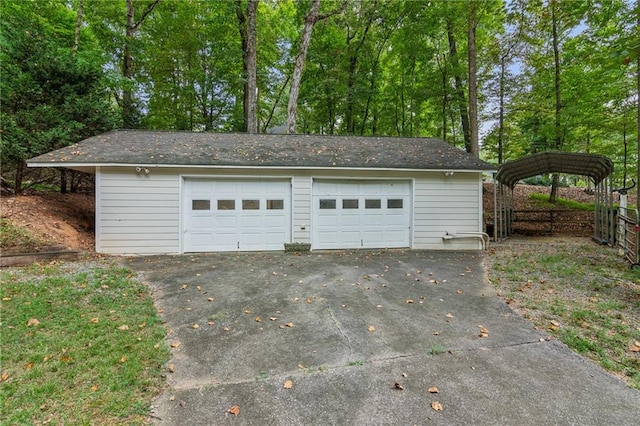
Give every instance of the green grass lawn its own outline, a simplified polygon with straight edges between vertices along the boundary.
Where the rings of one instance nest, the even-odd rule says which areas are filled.
[[[488,259],[490,264],[489,277],[507,303],[541,329],[547,330],[578,353],[591,359],[612,373],[622,378],[632,387],[640,389],[640,292],[640,271],[631,271],[615,249],[597,245],[584,238],[574,243],[550,239],[538,240],[530,238],[520,241],[508,241],[494,245]]]
[[[38,264],[25,268],[9,268],[0,271],[0,337],[1,349],[0,395],[2,424],[145,424],[151,402],[164,385],[164,365],[169,357],[165,339],[165,331],[154,307],[147,287],[138,281],[132,272],[107,261],[90,260],[85,262]]]

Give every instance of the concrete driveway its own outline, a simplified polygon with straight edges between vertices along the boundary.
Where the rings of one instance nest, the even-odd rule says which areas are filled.
[[[640,424],[640,393],[536,329],[499,300],[485,276],[482,252],[360,251],[356,252],[211,254],[130,258],[126,265],[144,274],[167,325],[172,354],[167,390],[153,403],[152,418],[159,425],[206,425],[231,424],[279,425],[379,424],[502,425],[578,424],[583,425]]]

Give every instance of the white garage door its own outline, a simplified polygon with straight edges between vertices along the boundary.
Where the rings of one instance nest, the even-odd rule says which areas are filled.
[[[409,181],[344,181],[318,180],[313,183],[313,199],[312,248],[317,249],[375,248],[397,248],[410,246],[411,186]]]
[[[291,228],[291,187],[290,180],[218,180],[194,178],[186,178],[184,182],[184,234],[183,247],[185,252],[283,250],[285,242],[290,242]]]

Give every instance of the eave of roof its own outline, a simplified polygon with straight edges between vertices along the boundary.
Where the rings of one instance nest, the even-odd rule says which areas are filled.
[[[30,167],[96,167],[108,165],[150,165],[160,167],[178,166],[205,167],[249,167],[329,169],[389,169],[493,171],[495,167],[437,139],[427,138],[364,137],[313,135],[282,135],[264,134],[172,132],[119,130],[92,137],[74,145],[51,152],[32,159],[27,162]]]

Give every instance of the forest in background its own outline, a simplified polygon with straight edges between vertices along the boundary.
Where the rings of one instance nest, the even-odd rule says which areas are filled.
[[[638,5],[622,0],[470,0],[466,1],[374,0],[2,0],[0,30],[0,111],[3,184],[14,186],[18,193],[33,171],[26,169],[24,160],[114,128],[199,131],[274,132],[421,137],[437,137],[495,164],[548,150],[597,153],[610,157],[615,162],[615,186],[621,186],[636,176],[638,163],[638,84],[640,37],[638,26]],[[67,171],[59,172],[64,182]]]

